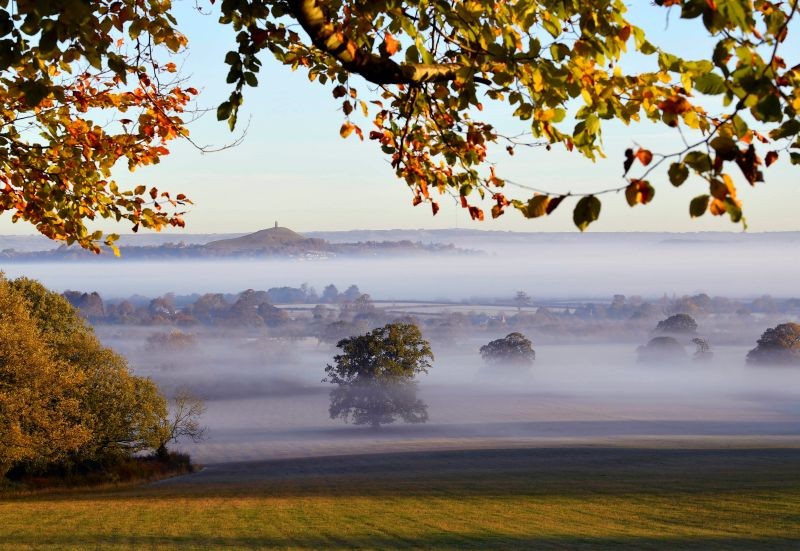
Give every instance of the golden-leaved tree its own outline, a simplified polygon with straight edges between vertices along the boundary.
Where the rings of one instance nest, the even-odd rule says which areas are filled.
[[[65,459],[72,452],[88,442],[91,433],[82,422],[80,394],[86,377],[72,365],[54,359],[43,340],[35,319],[28,312],[18,294],[13,291],[5,280],[0,285],[0,477],[12,466],[22,463],[41,465]]]
[[[345,116],[339,134],[374,141],[413,193],[413,204],[427,203],[436,214],[440,195],[451,195],[475,219],[483,219],[487,207],[495,218],[512,206],[530,219],[551,214],[560,204],[570,204],[576,226],[583,230],[600,215],[602,194],[620,191],[631,206],[648,203],[654,198],[656,179],[680,187],[690,176],[705,181],[708,191],[690,200],[690,216],[727,214],[735,222],[743,220],[735,183],[754,185],[764,180],[763,169],[782,157],[799,164],[800,65],[785,45],[797,22],[798,0],[654,0],[651,19],[661,26],[665,10],[676,11],[683,20],[699,20],[716,45],[696,59],[683,59],[649,40],[646,30],[629,22],[623,0],[415,0],[220,0],[220,23],[236,30],[236,49],[220,54],[229,66],[230,97],[217,108],[217,117],[234,128],[246,87],[255,87],[265,56],[307,74],[309,79],[330,87]],[[131,169],[160,160],[170,139],[188,137],[182,113],[196,90],[170,81],[176,66],[165,59],[187,46],[168,0],[0,1],[0,68],[3,72],[0,99],[3,128],[0,135],[0,210],[32,223],[45,235],[95,249],[101,234],[88,231],[87,220],[105,216],[152,228],[181,224],[186,198],[142,186],[122,192],[111,179],[111,167],[124,158]],[[511,155],[525,145],[561,146],[592,159],[601,154],[602,126],[610,120],[630,124],[645,120],[656,121],[683,133],[684,145],[674,151],[628,150],[622,160],[621,180],[605,190],[579,194],[545,185],[531,196],[512,197],[488,156],[490,144],[503,144]],[[525,135],[505,135],[482,114],[489,103],[497,103],[527,128]],[[652,59],[652,70],[629,73],[624,58],[629,52]],[[101,112],[116,122],[102,126],[92,121]],[[357,121],[361,112],[369,127]]]
[[[0,478],[12,467],[29,471],[50,468],[56,465],[67,468],[86,463],[100,464],[147,449],[156,450],[172,437],[166,401],[152,381],[131,374],[124,358],[101,344],[91,329],[66,300],[35,281],[23,278],[11,281],[0,277]]]

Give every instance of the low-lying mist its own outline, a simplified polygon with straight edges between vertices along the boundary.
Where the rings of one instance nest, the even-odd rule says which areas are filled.
[[[697,235],[642,234],[554,235],[541,234],[526,240],[518,234],[509,234],[507,242],[493,235],[498,242],[490,248],[484,240],[476,240],[472,247],[485,251],[483,255],[404,257],[337,258],[313,260],[271,258],[247,260],[172,261],[138,261],[7,263],[2,267],[8,277],[26,276],[36,278],[54,290],[78,289],[99,291],[104,297],[121,297],[137,294],[156,296],[167,293],[237,292],[247,288],[263,289],[306,282],[319,288],[331,282],[344,286],[355,283],[379,298],[423,300],[460,300],[472,297],[503,296],[522,289],[537,298],[593,298],[610,296],[617,293],[656,297],[662,294],[692,294],[701,292],[732,297],[750,297],[766,294],[787,297],[796,295],[796,283],[800,278],[800,264],[794,260],[794,246],[764,234],[742,240],[717,240]],[[471,241],[464,238],[457,244],[469,248]]]
[[[435,362],[429,373],[419,378],[419,395],[428,405],[429,421],[423,425],[389,425],[377,430],[328,418],[330,384],[323,383],[324,369],[338,349],[312,338],[295,339],[270,337],[243,330],[194,330],[194,343],[177,351],[157,347],[147,339],[164,328],[105,326],[96,328],[102,340],[127,356],[137,374],[151,376],[168,395],[183,386],[204,399],[209,407],[203,421],[210,428],[206,442],[186,446],[198,460],[208,463],[282,456],[320,455],[398,449],[500,445],[536,442],[543,443],[657,441],[678,438],[722,442],[731,439],[781,440],[800,436],[800,369],[752,367],[743,361],[749,347],[743,343],[713,347],[713,360],[705,362],[687,361],[666,365],[637,364],[636,345],[630,342],[535,344],[536,360],[530,369],[492,367],[484,364],[477,349],[486,342],[486,336],[465,335],[451,344],[433,343]],[[691,353],[689,338],[680,340]]]

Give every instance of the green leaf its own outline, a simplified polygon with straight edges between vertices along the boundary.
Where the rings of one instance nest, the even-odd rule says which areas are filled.
[[[715,73],[708,72],[700,76],[694,80],[694,88],[703,94],[714,95],[722,94],[726,90],[723,79]]]
[[[735,133],[737,137],[741,138],[745,136],[749,130],[747,123],[738,115],[734,115],[732,121]]]
[[[230,101],[226,101],[219,105],[217,112],[217,120],[221,121],[226,120],[230,117],[233,107]]]
[[[578,202],[573,212],[573,221],[580,231],[584,231],[590,224],[598,219],[601,209],[601,201],[592,195],[581,198]]]
[[[698,172],[707,172],[711,170],[712,165],[710,157],[705,153],[697,151],[690,152],[684,157],[683,162]]]
[[[709,145],[714,149],[720,158],[726,161],[734,160],[740,152],[735,142],[732,138],[725,136],[719,136],[713,139],[712,139]]]
[[[256,87],[258,86],[258,82],[257,78],[255,74],[251,72],[245,72],[244,75],[244,79],[247,85],[252,87]]]
[[[778,97],[771,93],[767,93],[753,108],[751,111],[755,118],[764,122],[780,122],[783,118],[782,114],[781,103]]]
[[[789,119],[783,123],[780,127],[773,129],[769,134],[770,138],[775,140],[797,135],[800,131],[800,122],[796,119]]]
[[[685,182],[689,175],[689,170],[687,166],[683,163],[672,163],[669,168],[668,173],[669,179],[672,185],[676,187],[681,186]]]
[[[238,53],[234,51],[228,51],[225,56],[224,61],[226,64],[231,65],[237,64],[240,60]]]
[[[586,118],[585,123],[585,127],[587,132],[592,135],[597,134],[600,128],[600,120],[596,115],[592,114]]]
[[[50,92],[50,88],[38,81],[27,81],[20,86],[20,88],[24,94],[26,104],[31,107],[36,107],[43,99],[47,97]]]
[[[737,223],[741,221],[743,217],[742,209],[734,200],[729,197],[725,199],[725,207],[728,214],[732,222]]]
[[[695,197],[690,203],[689,211],[692,218],[702,216],[706,212],[710,198],[710,196],[706,194]]]

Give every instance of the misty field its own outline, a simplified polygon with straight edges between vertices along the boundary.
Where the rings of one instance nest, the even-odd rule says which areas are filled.
[[[796,549],[800,544],[800,449],[641,449],[637,448],[567,448],[400,453],[297,459],[214,465],[196,474],[139,488],[22,496],[0,500],[0,549],[176,548],[466,548],[611,549],[625,544],[640,549]]]

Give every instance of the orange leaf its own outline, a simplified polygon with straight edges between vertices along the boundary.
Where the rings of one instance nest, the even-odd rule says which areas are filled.
[[[384,42],[385,50],[389,56],[393,55],[400,50],[400,42],[394,38],[388,31],[385,35]]]
[[[652,160],[653,154],[648,150],[640,148],[635,155],[638,160],[645,166],[649,165]]]
[[[340,131],[340,135],[342,138],[346,138],[352,133],[354,129],[354,125],[352,123],[346,122],[341,126]]]
[[[424,179],[419,182],[419,187],[422,193],[422,194],[425,198],[429,198],[429,192],[428,188],[427,183]]]

